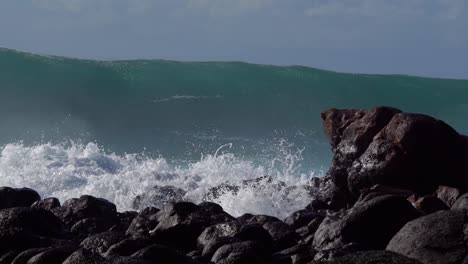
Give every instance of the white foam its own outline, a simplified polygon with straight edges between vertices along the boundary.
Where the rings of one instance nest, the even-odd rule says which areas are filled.
[[[196,203],[201,202],[204,194],[211,188],[223,183],[240,185],[243,180],[256,178],[266,175],[272,176],[275,183],[282,181],[291,187],[279,191],[276,184],[261,183],[261,188],[249,186],[240,189],[237,194],[227,193],[213,200],[221,205],[226,211],[235,216],[245,213],[265,214],[283,217],[294,211],[301,209],[310,202],[309,192],[298,186],[306,185],[312,174],[296,175],[297,168],[295,164],[299,156],[286,151],[282,157],[278,157],[265,165],[257,165],[250,161],[242,159],[231,153],[220,153],[227,150],[226,146],[215,154],[203,156],[200,160],[183,167],[170,164],[163,158],[154,158],[139,154],[118,155],[106,152],[95,143],[81,144],[74,143],[61,145],[43,144],[28,146],[18,143],[6,144],[1,150],[0,161],[0,186],[27,187],[35,189],[44,197],[56,197],[63,201],[70,198],[87,194],[107,199],[117,205],[119,211],[130,210],[135,196],[148,192],[156,185],[171,185],[188,191],[185,198]]]

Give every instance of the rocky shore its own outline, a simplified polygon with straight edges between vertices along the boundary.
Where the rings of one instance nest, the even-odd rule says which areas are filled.
[[[148,207],[136,212],[118,212],[115,205],[106,200],[87,195],[61,202],[55,198],[41,198],[37,192],[29,188],[16,189],[8,187],[0,187],[0,263],[26,264],[123,263],[171,263],[259,264],[263,263],[286,264],[396,263],[405,264],[468,263],[468,139],[442,121],[420,114],[404,113],[397,109],[386,107],[378,107],[370,110],[345,110],[331,109],[322,113],[324,127],[333,151],[333,163],[326,176],[312,179],[309,188],[314,197],[308,206],[284,219],[263,215],[246,214],[236,218],[228,214],[217,204],[206,202],[199,204],[183,201]],[[143,197],[136,201],[140,207]]]

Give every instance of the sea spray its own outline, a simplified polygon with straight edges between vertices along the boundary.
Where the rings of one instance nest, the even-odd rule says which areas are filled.
[[[314,173],[298,174],[294,165],[296,159],[301,159],[300,154],[297,150],[283,150],[284,157],[277,157],[276,161],[265,161],[264,166],[238,157],[229,151],[228,146],[220,147],[216,153],[204,155],[199,161],[183,165],[170,164],[164,157],[154,158],[140,154],[128,154],[120,155],[106,152],[95,143],[43,144],[28,146],[21,143],[6,144],[1,150],[0,163],[0,186],[29,187],[35,189],[44,197],[57,197],[62,201],[85,194],[105,198],[116,204],[120,211],[133,210],[133,203],[136,196],[152,192],[154,186],[174,186],[187,191],[184,199],[198,203],[206,200],[206,195],[210,189],[226,183],[242,187],[236,192],[226,192],[210,200],[223,206],[225,210],[233,215],[238,216],[244,213],[267,214],[282,217],[307,205],[311,199],[306,187]],[[260,179],[249,185],[244,181]],[[286,187],[278,190],[278,184],[282,184]],[[279,166],[278,160],[282,161]]]

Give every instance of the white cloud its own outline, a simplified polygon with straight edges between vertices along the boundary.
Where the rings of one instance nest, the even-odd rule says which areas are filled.
[[[305,14],[310,16],[327,15],[352,15],[374,17],[422,16],[435,17],[449,19],[453,19],[458,17],[463,13],[465,0],[346,0],[315,0],[310,8],[305,11]]]

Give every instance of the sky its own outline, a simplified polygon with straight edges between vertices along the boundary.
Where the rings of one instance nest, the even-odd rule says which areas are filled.
[[[190,61],[242,61],[266,64],[289,65],[302,65],[344,72],[418,75],[424,76],[468,79],[468,0],[0,0],[0,47],[4,47],[43,54],[107,60],[126,59],[164,59]]]

